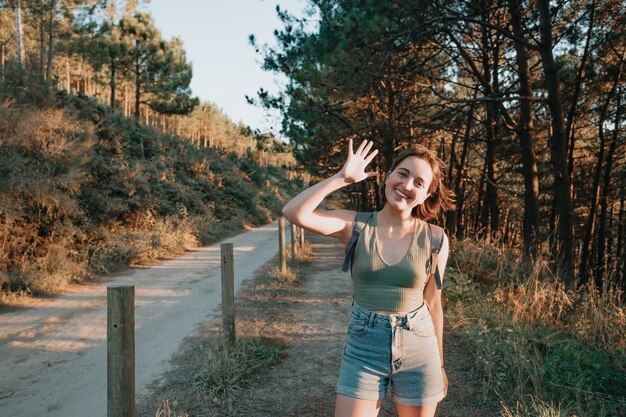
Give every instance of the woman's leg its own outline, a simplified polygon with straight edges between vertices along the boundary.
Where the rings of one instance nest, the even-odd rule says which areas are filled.
[[[335,412],[335,417],[376,417],[378,414],[383,400],[367,400],[359,399],[339,394],[337,394]]]
[[[396,403],[396,408],[398,413],[398,417],[434,417],[437,405],[438,404],[431,404],[420,406],[411,406],[403,405]]]

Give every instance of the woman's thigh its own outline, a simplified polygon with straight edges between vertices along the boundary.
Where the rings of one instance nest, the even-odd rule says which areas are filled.
[[[378,414],[383,400],[369,400],[359,399],[339,394],[336,395],[335,417],[376,417]]]
[[[434,417],[437,406],[437,404],[431,404],[420,406],[409,406],[396,403],[396,409],[398,413],[398,417]]]

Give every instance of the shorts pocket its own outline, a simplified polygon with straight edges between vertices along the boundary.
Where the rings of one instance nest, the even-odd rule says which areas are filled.
[[[348,326],[348,333],[352,335],[362,335],[366,333],[368,328],[367,324],[367,320],[364,318],[359,318],[351,317]]]
[[[412,319],[413,333],[419,336],[431,336],[435,334],[435,327],[431,317],[427,316],[419,319]]]

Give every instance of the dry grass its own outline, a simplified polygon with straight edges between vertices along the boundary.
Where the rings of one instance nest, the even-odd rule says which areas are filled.
[[[291,248],[288,248],[288,257],[287,266],[286,270],[283,273],[279,265],[274,266],[269,268],[266,273],[270,280],[280,285],[292,284],[301,282],[302,268],[311,263],[313,254],[313,253],[310,243],[305,242],[304,247],[298,244],[295,258],[292,257]]]
[[[623,332],[626,327],[626,317],[621,290],[606,284],[601,292],[595,287],[592,280],[587,286],[576,289],[567,289],[560,280],[546,279],[541,272],[545,265],[536,265],[531,274],[513,282],[507,281],[502,283],[495,289],[493,297],[495,301],[503,303],[509,307],[513,313],[513,321],[553,327],[570,332],[601,347],[617,351],[625,349],[626,345]]]
[[[158,408],[156,412],[155,417],[188,417],[188,413],[184,412],[183,412],[179,414],[172,410],[169,404],[169,401],[165,400],[164,400],[160,407]],[[176,406],[176,404],[173,405]]]
[[[313,259],[313,251],[311,245],[305,241],[304,246],[298,245],[298,249],[296,253],[296,260],[295,258],[296,263],[302,266],[307,265],[311,263]]]
[[[493,285],[491,295],[494,301],[506,305],[512,312],[514,322],[522,322],[534,325],[542,325],[554,327],[573,332],[577,336],[597,344],[602,347],[617,351],[626,348],[626,341],[622,332],[626,325],[626,313],[622,291],[614,286],[607,284],[599,291],[592,282],[580,288],[568,288],[552,274],[545,261],[540,259],[530,264],[506,247],[466,239],[465,241],[456,243],[452,253],[460,272],[473,282],[484,284]]]
[[[484,395],[500,399],[502,403],[502,415],[506,417],[531,416],[535,417],[580,416],[608,417],[626,412],[626,371],[623,359],[625,345],[623,331],[626,326],[623,297],[620,291],[608,285],[600,291],[591,284],[575,290],[567,288],[553,276],[542,261],[529,265],[505,249],[467,240],[454,244],[449,270],[446,297],[446,314],[456,332],[462,333],[473,348],[477,368],[481,371],[484,384]]]
[[[270,338],[260,335],[269,333],[266,326],[274,326],[264,314],[264,308],[275,308],[276,300],[288,300],[292,291],[300,282],[293,268],[288,269],[287,274],[282,274],[277,266],[279,257],[275,257],[258,272],[255,281],[245,291],[248,295],[238,303],[240,309],[246,310],[245,315],[238,316],[237,330],[238,334],[237,344],[234,349],[229,349],[222,335],[221,323],[216,322],[208,324],[200,335],[188,341],[173,361],[175,367],[167,375],[163,384],[155,389],[154,393],[141,404],[138,415],[147,417],[153,415],[160,417],[209,416],[235,415],[236,401],[239,391],[247,386],[248,381],[282,360],[282,352],[289,341],[285,338]]]
[[[299,277],[294,269],[289,267],[284,271],[281,270],[280,266],[273,266],[267,273],[268,277],[273,281],[281,285],[295,283],[299,281]]]
[[[570,321],[577,334],[586,338],[601,346],[605,346],[617,351],[626,349],[626,340],[624,334],[626,327],[626,310],[624,306],[623,292],[618,288],[605,284],[600,292],[595,286],[592,279],[587,286],[579,292],[575,310],[576,316]]]
[[[545,417],[577,417],[575,416],[570,416],[562,412],[560,407],[558,404],[548,403],[544,403],[543,401],[531,398],[530,404],[525,404],[517,403],[514,408],[510,408],[506,404],[502,403],[502,417],[524,417],[528,416]]]

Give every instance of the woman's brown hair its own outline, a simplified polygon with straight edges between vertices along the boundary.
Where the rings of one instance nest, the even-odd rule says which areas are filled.
[[[402,161],[409,157],[414,156],[427,161],[431,167],[433,174],[432,180],[428,192],[430,195],[423,203],[413,208],[412,215],[417,218],[424,220],[436,218],[440,210],[448,211],[455,208],[454,201],[454,193],[445,186],[444,181],[446,168],[446,164],[431,151],[427,148],[421,145],[414,145],[409,148],[401,152],[393,161],[390,169],[387,173],[379,189],[379,197],[382,206],[386,202],[385,189],[387,177],[393,172]]]

